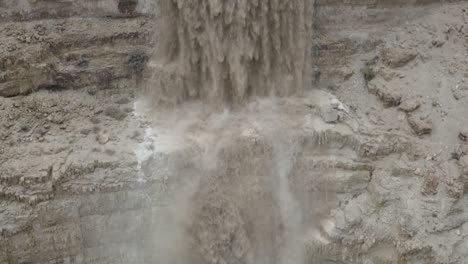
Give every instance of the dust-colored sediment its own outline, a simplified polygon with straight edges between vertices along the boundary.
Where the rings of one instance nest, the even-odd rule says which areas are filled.
[[[150,83],[151,89],[156,89],[157,102],[174,105],[191,99],[201,99],[211,104],[235,106],[255,95],[266,96],[271,95],[282,96],[300,92],[307,86],[307,76],[310,54],[314,0],[279,0],[257,1],[237,0],[231,1],[165,0],[160,3],[164,22],[160,36],[165,40],[164,44],[158,47],[157,56],[158,64]]]

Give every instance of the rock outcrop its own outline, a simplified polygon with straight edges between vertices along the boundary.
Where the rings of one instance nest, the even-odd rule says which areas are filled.
[[[468,8],[465,1],[395,0],[244,1],[200,1],[223,9],[191,10],[196,1],[168,1],[174,5],[167,10],[182,12],[173,17],[180,32],[166,31],[180,45],[162,61],[152,52],[161,45],[164,31],[157,2],[146,0],[51,1],[5,0],[0,2],[0,255],[0,263],[284,263],[288,260],[297,263],[467,263],[468,213],[468,163],[465,120],[468,37]],[[271,89],[280,94],[291,94],[301,85],[293,79],[267,80],[267,73],[279,79],[296,71],[311,79],[310,93],[275,99],[255,98]],[[232,32],[243,28],[242,17],[256,21],[246,25],[252,35],[242,32],[242,40],[234,46],[206,36],[205,24],[230,25],[214,35],[233,41]],[[231,111],[217,112],[196,100],[212,98],[218,101],[246,104]],[[192,98],[192,102],[170,109],[155,110],[148,102],[155,98],[175,102]],[[246,39],[253,53],[212,49],[238,46]],[[213,87],[191,86],[213,78],[224,87],[218,92]],[[219,71],[214,75],[197,76],[196,65],[202,65],[200,72],[209,71],[212,61]],[[296,28],[314,26],[309,43]],[[246,14],[228,8],[244,2]],[[291,41],[283,52],[275,38]],[[285,10],[288,17],[273,17],[270,11]],[[219,11],[239,19],[220,21]],[[293,11],[296,5],[310,5],[311,10]],[[142,85],[155,92],[149,96],[141,92]],[[163,92],[176,89],[176,100]],[[363,65],[370,67],[369,75],[363,77]],[[289,91],[280,89],[285,83],[293,83]],[[189,68],[178,72],[181,63]],[[272,52],[261,55],[267,46]]]

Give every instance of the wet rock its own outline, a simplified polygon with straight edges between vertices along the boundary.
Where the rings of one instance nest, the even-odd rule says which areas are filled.
[[[385,107],[390,107],[397,106],[401,104],[402,97],[401,93],[397,89],[389,87],[384,84],[378,83],[369,83],[368,86],[369,92],[379,97],[379,98],[383,103]]]
[[[320,109],[320,114],[324,122],[329,123],[337,123],[339,119],[339,113],[337,109],[336,109],[331,105],[325,105],[327,106],[322,106]]]
[[[412,98],[412,99],[405,100],[400,104],[399,108],[400,110],[408,113],[413,112],[418,109],[421,105],[421,102],[417,99]]]
[[[407,50],[403,50],[386,48],[382,50],[381,54],[383,63],[387,66],[393,68],[397,68],[405,66],[407,64],[412,61],[417,57],[417,53],[415,51]]]
[[[428,118],[417,117],[415,116],[411,116],[408,118],[408,122],[411,128],[412,128],[416,135],[420,136],[430,134],[432,133],[433,125],[432,120]]]

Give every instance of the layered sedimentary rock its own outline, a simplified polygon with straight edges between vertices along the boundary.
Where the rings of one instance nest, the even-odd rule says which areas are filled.
[[[182,100],[199,99],[217,104],[235,104],[258,95],[267,95],[270,88],[260,84],[258,90],[241,85],[284,70],[273,58],[286,62],[303,51],[286,47],[284,56],[274,56],[277,42],[262,42],[262,35],[242,35],[255,50],[270,46],[272,51],[260,60],[236,49],[220,63],[208,47],[195,47],[201,43],[219,47],[239,47],[237,43],[226,45],[218,39],[206,39],[206,31],[196,31],[200,24],[190,22],[222,24],[216,11],[189,10],[194,1],[172,1],[174,24],[181,31],[169,31],[172,42],[193,44],[153,58],[145,67],[155,46],[165,44],[157,29],[163,27],[155,10],[145,13],[147,2],[125,1],[6,1],[0,2],[1,26],[0,93],[8,98],[0,97],[0,263],[285,263],[285,259],[294,263],[465,263],[467,259],[468,216],[465,210],[467,203],[468,153],[458,137],[458,126],[465,124],[466,102],[466,58],[468,14],[466,4],[430,4],[440,1],[315,1],[313,22],[310,76],[318,87],[333,90],[347,107],[319,95],[279,99],[275,102],[260,100],[230,113],[213,114],[210,110],[197,115],[196,108],[178,107],[170,111],[150,112],[145,119],[137,108],[135,84],[145,84],[146,73],[163,74],[149,78],[149,88],[155,89],[155,98],[172,104]],[[227,84],[228,90],[218,90],[212,86],[192,86],[212,79],[194,75],[197,63],[186,58],[213,58],[219,83],[226,76],[238,77],[253,65],[248,82]],[[389,64],[378,59],[406,48],[417,48],[418,53],[404,64]],[[259,18],[272,19],[269,15],[252,18],[252,14],[266,14],[267,10],[252,8],[256,1],[246,1],[246,17],[258,22],[259,30],[275,36],[274,28],[265,26]],[[433,120],[431,134],[416,135],[407,121]],[[281,20],[277,25],[288,24],[276,37],[295,38],[288,23],[299,23],[299,18]],[[388,96],[373,96],[374,85],[381,95],[395,91],[401,108],[386,104]],[[232,19],[232,28],[255,30],[255,26]],[[324,123],[320,116],[324,108],[335,114],[331,123]],[[376,79],[365,81],[360,71],[365,64]],[[287,14],[301,1],[280,2]],[[213,35],[230,41],[229,29],[224,28]],[[415,99],[418,106],[404,107],[417,94],[428,96]],[[250,61],[231,71],[240,57]],[[284,94],[294,93],[298,87],[291,77],[292,86]],[[285,214],[289,208],[282,201],[292,201],[293,214]],[[211,20],[193,17],[189,14],[211,15]],[[279,86],[273,86],[271,92],[283,95]],[[223,15],[243,15],[221,9]],[[204,59],[204,69],[209,73],[211,65]],[[290,65],[299,69],[302,61],[295,61]],[[288,188],[277,188],[287,178]],[[287,68],[282,76],[291,76],[292,69]],[[280,190],[290,190],[283,197]]]
[[[146,63],[148,57],[151,26],[145,22],[156,13],[155,3],[140,1],[74,1],[70,2],[58,1],[5,1],[0,4],[0,22],[2,26],[0,49],[0,96],[11,96],[22,95],[42,89],[72,89],[85,88],[93,92],[97,89],[126,85],[134,85],[134,76],[140,72]]]

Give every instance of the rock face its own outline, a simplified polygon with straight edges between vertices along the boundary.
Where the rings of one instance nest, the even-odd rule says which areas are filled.
[[[144,7],[148,10],[143,10],[143,4],[135,1],[120,1],[119,6],[124,9],[122,14],[115,5],[114,1],[87,2],[64,5],[62,1],[37,1],[33,3],[29,1],[12,1],[4,3],[0,9],[2,27],[0,49],[0,96],[13,96],[25,94],[42,89],[54,90],[76,88],[87,88],[92,89],[98,85],[100,89],[121,85],[133,84],[132,78],[135,74],[135,66],[133,62],[135,56],[147,56],[150,30],[148,26],[144,26],[149,16],[154,13],[154,8]],[[97,16],[84,19],[76,19],[82,13]],[[99,18],[99,16],[114,16],[114,18]],[[132,21],[124,18],[128,16],[133,16]],[[61,10],[55,14],[50,10]],[[39,18],[46,18],[50,20],[35,20]]]
[[[467,99],[464,95],[468,52],[468,8],[466,2],[365,0],[267,1],[165,1],[167,10],[181,12],[172,18],[178,31],[164,31],[156,2],[137,0],[57,1],[0,0],[0,253],[0,263],[195,263],[351,263],[467,263],[468,206],[468,163],[465,122]],[[283,76],[299,71],[319,88],[293,97],[257,100],[254,95],[268,95],[268,89],[287,94],[298,88],[296,79]],[[215,112],[195,99],[209,99],[246,104],[233,111]],[[156,46],[164,44],[161,29],[175,42],[166,57],[151,56]],[[149,101],[155,97],[180,104],[179,108],[154,110]],[[372,65],[375,79],[366,81],[360,73],[363,65]],[[313,31],[308,44],[299,29],[312,25]],[[287,17],[271,16],[270,10],[284,10]],[[249,44],[245,50],[231,50],[242,43]],[[152,90],[149,95],[142,93],[140,85]],[[291,90],[280,89],[286,83],[292,83]],[[293,11],[310,4],[311,10]],[[222,84],[220,90],[212,85],[215,81]],[[206,30],[207,24],[222,27]],[[194,99],[185,105],[178,100]],[[431,44],[443,38],[443,45]],[[204,80],[211,86],[197,86]],[[247,28],[250,33],[233,31]],[[234,35],[243,37],[236,44]],[[243,3],[243,8],[231,9]]]

